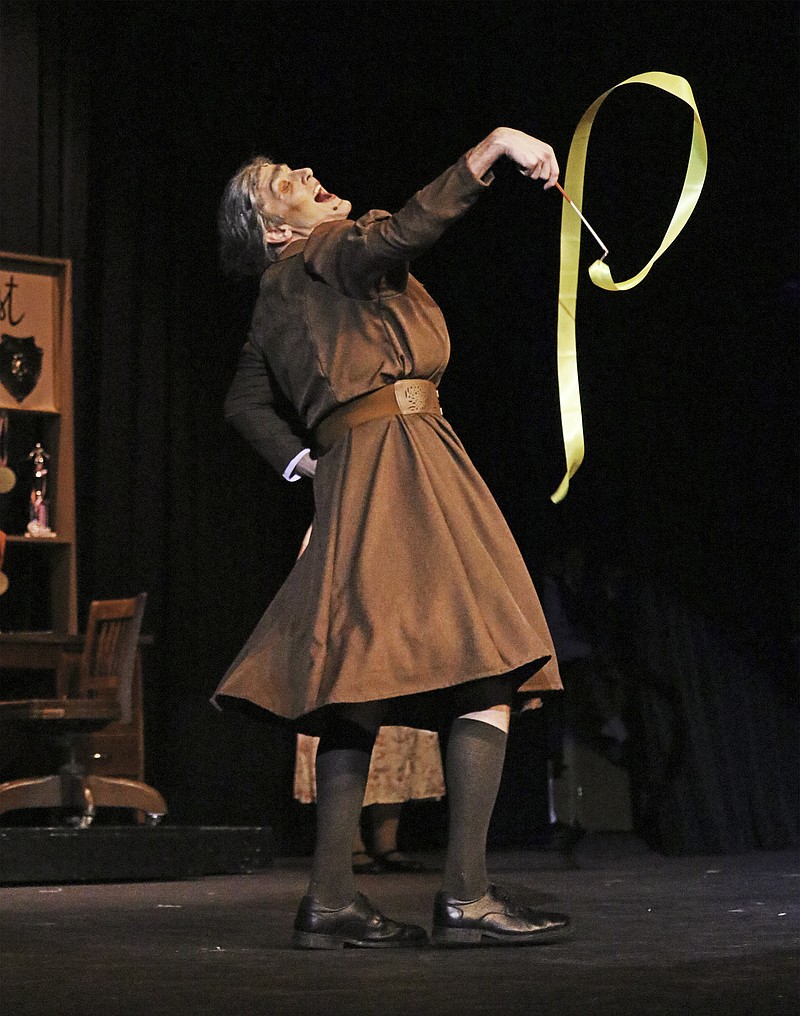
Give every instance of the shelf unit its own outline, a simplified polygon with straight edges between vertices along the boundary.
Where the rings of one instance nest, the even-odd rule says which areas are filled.
[[[43,322],[37,306],[27,319],[19,317],[28,311],[21,301],[14,311],[6,296],[25,297],[25,277],[47,277],[52,283],[29,282],[30,293],[39,285],[46,306],[52,297],[52,321],[41,326],[45,353],[40,380],[33,392],[19,403],[5,387],[0,388],[0,406],[9,413],[9,464],[17,475],[17,484],[9,494],[0,494],[0,527],[7,535],[4,569],[10,580],[9,590],[0,599],[0,697],[48,697],[65,693],[55,686],[55,669],[64,651],[80,651],[77,610],[74,438],[72,351],[71,261],[0,252],[0,299],[4,300],[0,329],[15,338],[27,335]],[[87,738],[82,754],[94,774],[144,779],[141,660],[137,657],[131,723],[117,723]],[[33,473],[28,455],[38,441],[50,455],[48,476],[49,524],[56,536],[37,538],[26,533]],[[7,283],[12,275],[18,287],[10,290]]]
[[[1,331],[15,338],[30,330],[29,320],[39,323],[48,308],[25,306],[26,286],[44,285],[52,288],[52,316],[41,381],[44,392],[37,387],[18,404],[3,387],[0,393],[9,418],[9,464],[17,475],[17,484],[10,493],[0,495],[0,528],[8,534],[4,570],[9,577],[11,587],[0,600],[0,630],[44,630],[70,634],[77,633],[77,603],[72,342],[71,264],[69,260],[0,252],[0,297],[2,301]],[[39,441],[49,454],[48,492],[50,523],[56,537],[32,537],[26,534],[32,473],[27,455]]]

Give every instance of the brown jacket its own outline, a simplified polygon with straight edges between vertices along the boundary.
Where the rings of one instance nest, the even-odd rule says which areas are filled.
[[[308,443],[308,432],[336,406],[396,380],[418,376],[438,383],[449,356],[449,337],[441,311],[419,282],[409,272],[408,261],[431,246],[454,220],[462,217],[492,180],[476,180],[463,159],[418,193],[396,215],[374,209],[359,219],[323,223],[308,240],[291,243],[263,276],[250,331],[225,406],[225,416],[279,473]]]

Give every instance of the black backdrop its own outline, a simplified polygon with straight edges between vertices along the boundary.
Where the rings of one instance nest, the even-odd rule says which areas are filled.
[[[564,166],[572,130],[589,102],[617,81],[649,69],[683,74],[692,84],[709,139],[710,173],[699,206],[681,237],[639,289],[613,296],[583,284],[579,298],[579,350],[588,452],[565,504],[554,508],[547,499],[561,471],[554,354],[560,201],[509,171],[416,269],[449,318],[454,354],[442,388],[446,410],[504,510],[535,575],[546,549],[582,542],[593,555],[616,557],[635,577],[637,606],[628,629],[642,673],[667,668],[675,718],[695,730],[670,789],[659,783],[658,818],[647,828],[655,843],[673,850],[777,844],[796,835],[794,751],[796,621],[797,349],[797,11],[794,3],[3,3],[0,248],[74,258],[80,598],[83,612],[90,598],[149,590],[146,626],[157,638],[146,676],[148,775],[166,794],[176,821],[274,822],[286,850],[296,844],[297,815],[289,804],[292,739],[243,718],[215,714],[206,699],[285,576],[313,509],[309,488],[274,477],[222,423],[221,405],[248,321],[254,287],[223,280],[216,264],[214,222],[220,192],[233,169],[257,151],[311,167],[324,183],[353,200],[355,211],[396,206],[498,124],[514,125],[552,142]],[[640,87],[624,89],[605,105],[592,136],[585,209],[610,248],[616,278],[639,269],[661,238],[681,186],[692,120],[683,104]],[[644,769],[663,769],[660,711],[644,695],[638,712]],[[749,799],[745,810],[710,821],[720,794]],[[694,646],[686,661],[665,667],[677,631]],[[685,801],[697,770],[715,777],[690,809]],[[679,617],[669,635],[643,624],[654,613]],[[728,757],[747,729],[744,778]],[[780,806],[766,817],[758,812],[768,787]],[[713,725],[698,706],[697,694],[712,696]]]

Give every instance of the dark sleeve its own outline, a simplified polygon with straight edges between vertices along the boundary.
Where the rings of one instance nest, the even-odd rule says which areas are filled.
[[[347,220],[324,223],[315,229],[304,248],[303,256],[309,272],[347,295],[358,297],[368,295],[375,282],[383,276],[405,271],[405,265],[436,242],[449,225],[463,216],[493,179],[491,172],[479,180],[468,167],[464,156],[434,181],[418,192],[395,215],[382,211],[373,211],[354,222]]]
[[[309,444],[297,435],[303,432],[299,419],[277,383],[264,355],[253,341],[249,340],[242,349],[236,373],[225,402],[225,417],[259,453],[281,474],[292,459]]]

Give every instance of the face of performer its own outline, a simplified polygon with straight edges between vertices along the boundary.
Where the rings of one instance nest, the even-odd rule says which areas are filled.
[[[351,210],[351,203],[325,190],[315,178],[310,168],[292,169],[282,164],[266,166],[262,172],[260,194],[264,213],[284,219],[283,225],[269,227],[265,233],[269,243],[280,243],[310,235],[311,231],[322,222],[347,218]]]

